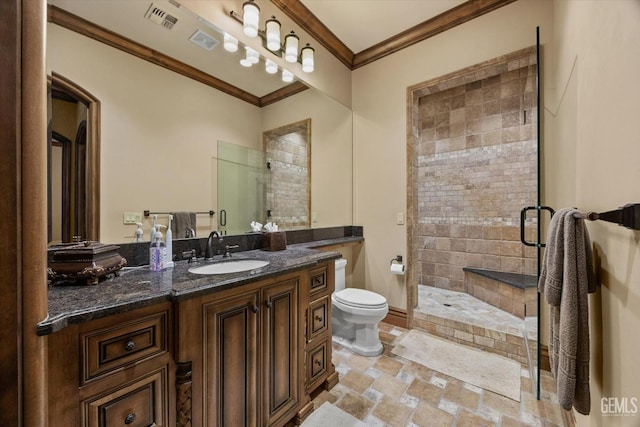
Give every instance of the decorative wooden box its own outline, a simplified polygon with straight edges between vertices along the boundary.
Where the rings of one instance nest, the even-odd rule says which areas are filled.
[[[276,251],[285,250],[287,245],[286,238],[286,232],[282,231],[278,231],[276,232],[270,232],[264,233],[264,249],[271,251]]]
[[[87,241],[80,243],[61,247],[54,250],[53,257],[49,263],[48,273],[51,286],[66,282],[90,285],[98,284],[100,279],[110,274],[119,275],[119,270],[128,263],[118,252],[119,246]]]

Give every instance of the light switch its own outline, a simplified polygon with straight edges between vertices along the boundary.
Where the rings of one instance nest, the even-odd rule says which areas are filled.
[[[312,212],[312,222],[315,223],[317,222],[317,212],[313,211],[315,212]]]
[[[138,212],[125,212],[123,215],[123,223],[126,224],[132,224],[141,223],[142,221],[142,214]]]
[[[404,225],[404,212],[400,212],[398,214],[397,212],[396,222],[397,220],[397,225]]]

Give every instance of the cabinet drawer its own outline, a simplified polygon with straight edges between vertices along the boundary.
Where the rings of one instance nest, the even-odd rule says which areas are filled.
[[[328,323],[332,320],[328,317],[329,311],[328,307],[330,303],[329,296],[326,296],[312,302],[309,307],[307,336],[309,341],[313,340],[314,338],[323,333],[328,329]]]
[[[327,359],[327,341],[325,340],[318,345],[308,350],[307,355],[306,367],[307,385],[307,390],[312,390],[316,388],[317,384],[323,381],[328,368],[327,363],[331,363]]]
[[[310,294],[312,295],[328,290],[327,266],[310,270]]]
[[[83,364],[83,382],[122,367],[130,363],[166,352],[167,342],[166,336],[167,330],[167,313],[163,312],[110,328],[87,333],[82,336],[83,349],[82,354]]]
[[[166,397],[162,391],[166,389],[167,369],[164,367],[134,382],[85,402],[84,407],[84,427],[103,427],[122,426],[139,427],[156,426],[167,426],[166,415],[166,405],[164,404]]]

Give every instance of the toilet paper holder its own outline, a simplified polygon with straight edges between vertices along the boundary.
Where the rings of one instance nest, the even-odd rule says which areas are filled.
[[[402,262],[403,257],[401,255],[397,255],[395,258],[391,259],[390,272],[395,275],[404,275],[405,269],[405,267]]]

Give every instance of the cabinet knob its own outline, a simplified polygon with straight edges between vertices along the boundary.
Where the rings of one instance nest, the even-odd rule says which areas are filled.
[[[268,299],[265,303],[265,304],[267,308],[271,308],[272,306],[272,302],[269,300]]]
[[[256,305],[253,305],[251,308],[251,309],[253,312],[254,313],[258,313],[259,309],[260,308]]]
[[[314,317],[315,321],[320,322],[324,321],[323,320],[323,317],[322,317],[318,315],[317,315]]]
[[[320,359],[316,359],[315,362],[316,365],[321,366],[322,366],[322,363]]]
[[[124,420],[124,423],[127,425],[132,424],[134,421],[136,417],[137,416],[133,413],[129,413]]]
[[[126,351],[131,351],[135,349],[136,345],[134,341],[133,340],[129,340],[125,345],[125,347],[124,347]],[[135,415],[134,416],[135,418]]]

